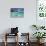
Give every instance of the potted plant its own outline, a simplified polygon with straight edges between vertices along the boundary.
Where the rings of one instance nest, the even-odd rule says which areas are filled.
[[[45,34],[46,34],[45,32],[36,32],[33,34],[37,39],[38,43],[42,43],[39,41],[43,38],[46,38],[43,36],[46,36]]]

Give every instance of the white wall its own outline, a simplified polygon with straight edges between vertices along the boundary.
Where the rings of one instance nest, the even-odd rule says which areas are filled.
[[[9,28],[18,26],[19,27],[19,31],[22,32],[30,32],[31,36],[32,35],[32,31],[30,27],[32,24],[36,24],[36,0],[0,0],[0,34],[1,34],[7,30]],[[17,7],[24,8],[24,18],[10,18],[10,8],[17,8],[15,7],[19,8]]]

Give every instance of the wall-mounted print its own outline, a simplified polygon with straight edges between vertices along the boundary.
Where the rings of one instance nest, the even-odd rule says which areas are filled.
[[[44,17],[42,18],[46,17],[46,0],[37,0],[37,15],[40,17]]]
[[[11,17],[24,17],[24,8],[12,8],[10,9],[11,15]]]

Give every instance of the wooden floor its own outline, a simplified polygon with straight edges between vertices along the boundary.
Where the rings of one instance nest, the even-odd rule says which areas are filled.
[[[37,46],[37,43],[32,43],[34,42],[30,43],[30,46]],[[11,43],[13,42],[7,44],[9,45],[6,46],[15,46],[15,43]],[[0,46],[4,46],[4,45],[3,41],[2,44],[0,41]],[[45,44],[40,46],[46,46],[46,43],[43,43]],[[22,45],[21,44],[21,46],[22,46]],[[24,44],[24,46],[25,46],[25,45]]]

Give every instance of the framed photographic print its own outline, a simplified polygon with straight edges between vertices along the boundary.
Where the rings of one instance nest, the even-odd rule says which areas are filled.
[[[46,0],[37,0],[36,9],[37,10],[36,17],[36,24],[39,25],[44,25],[42,26],[46,25],[45,22],[46,24]]]
[[[37,15],[40,17],[44,17],[42,18],[46,17],[46,0],[37,0]]]
[[[24,17],[24,8],[12,8],[10,9],[11,15],[11,17]]]

